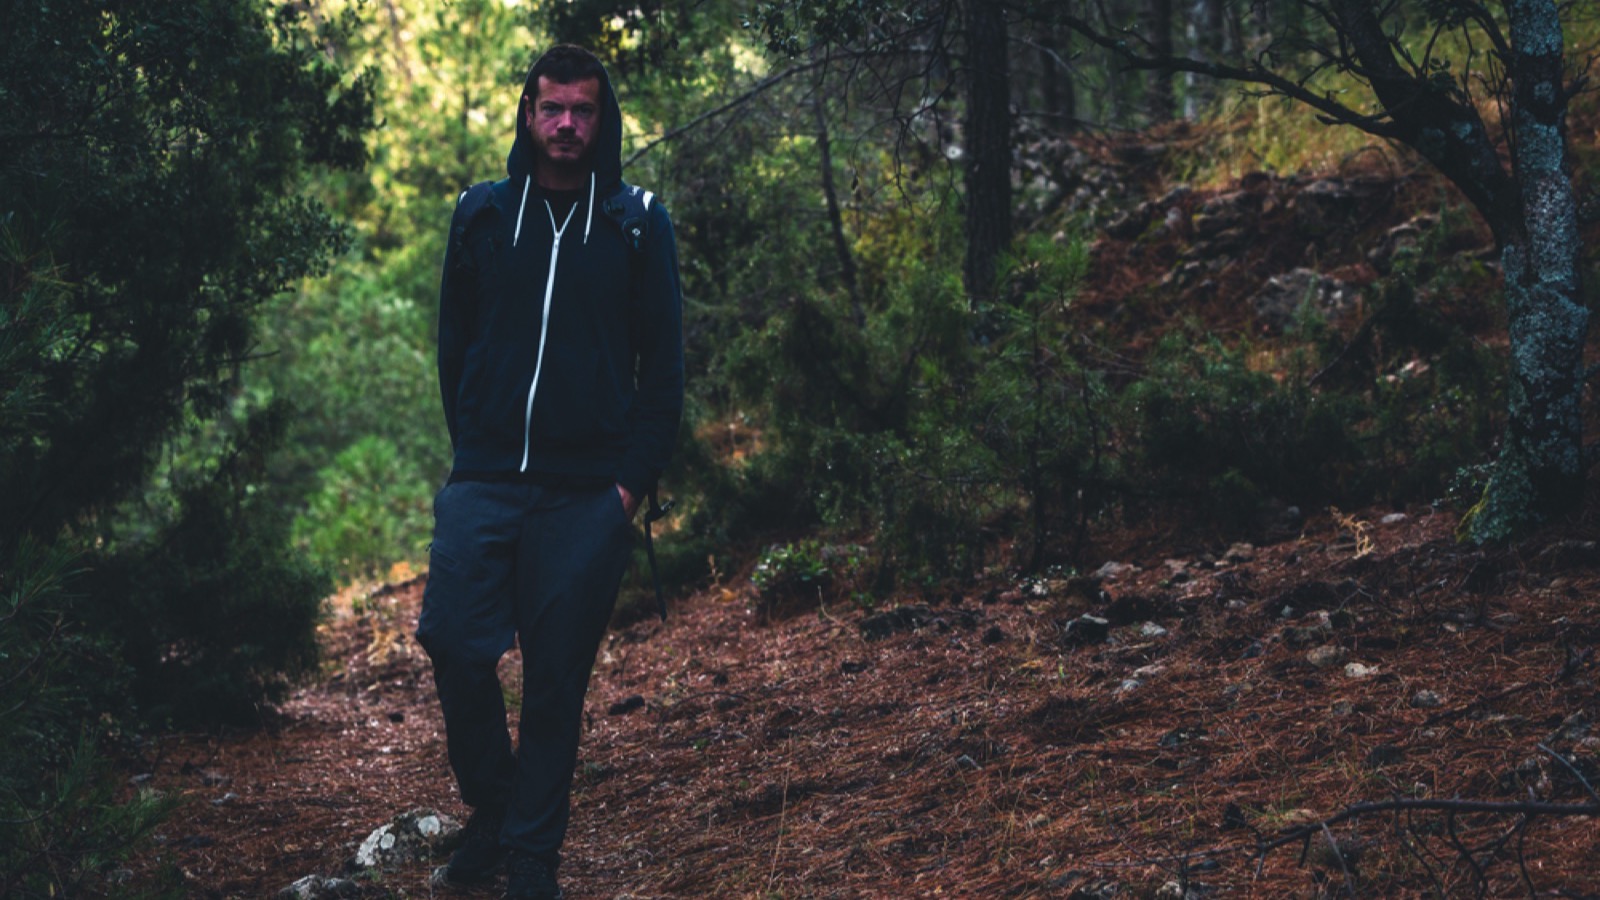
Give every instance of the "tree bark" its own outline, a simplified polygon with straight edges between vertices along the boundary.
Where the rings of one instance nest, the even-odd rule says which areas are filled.
[[[1065,132],[1075,131],[1077,126],[1076,87],[1070,69],[1058,61],[1062,57],[1066,56],[1068,48],[1067,33],[1058,25],[1052,22],[1047,25],[1043,33],[1048,42],[1038,53],[1041,70],[1040,84],[1041,98],[1044,109],[1055,117],[1051,120],[1061,122],[1060,131]]]
[[[1173,56],[1173,0],[1146,0],[1144,11],[1146,39],[1149,43],[1151,54],[1160,58],[1167,58]],[[1172,120],[1176,114],[1173,87],[1173,72],[1158,69],[1147,72],[1146,114],[1152,124],[1160,124]]]
[[[839,260],[841,277],[850,296],[854,318],[858,327],[864,326],[866,318],[857,287],[857,271],[846,235],[834,177],[830,135],[822,93],[819,89],[814,102],[814,111],[817,128],[820,174],[834,248]]]
[[[969,0],[965,5],[965,23],[967,35],[965,140],[966,144],[965,181],[966,256],[963,270],[970,302],[976,307],[992,299],[999,257],[1009,243],[1011,235],[1011,135],[1007,34],[1003,6],[990,0]]]
[[[1582,447],[1584,374],[1583,353],[1590,314],[1581,301],[1581,241],[1566,154],[1566,109],[1568,96],[1563,83],[1563,35],[1554,0],[1527,0],[1507,4],[1512,57],[1507,64],[1515,86],[1512,102],[1513,163],[1521,216],[1503,226],[1514,236],[1502,246],[1511,358],[1508,426],[1496,468],[1483,497],[1466,522],[1470,536],[1483,541],[1504,538],[1533,523],[1577,509],[1582,503],[1585,470]]]

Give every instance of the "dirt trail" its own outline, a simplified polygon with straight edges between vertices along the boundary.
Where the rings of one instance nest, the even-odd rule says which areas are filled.
[[[1249,553],[1122,559],[1140,567],[1093,590],[1083,582],[991,579],[956,596],[903,596],[878,608],[928,603],[928,612],[884,625],[921,625],[869,640],[860,626],[872,612],[842,602],[763,626],[749,611],[747,584],[720,586],[677,605],[669,625],[646,622],[608,636],[592,685],[563,879],[570,897],[1052,897],[1153,896],[1171,881],[1249,897],[1315,896],[1347,878],[1331,854],[1286,847],[1257,860],[1256,840],[1360,801],[1414,797],[1585,802],[1585,788],[1537,744],[1568,754],[1591,779],[1600,768],[1592,647],[1600,643],[1600,554],[1591,543],[1547,541],[1543,555],[1485,556],[1452,543],[1449,517],[1420,510],[1399,523],[1314,517],[1303,536]],[[172,735],[152,745],[152,785],[193,797],[166,827],[156,856],[180,866],[191,897],[265,897],[306,874],[336,874],[366,834],[396,814],[424,805],[458,815],[425,658],[410,639],[422,586],[411,581],[325,626],[326,673],[284,705],[266,730],[213,737]],[[1600,822],[1577,818],[1462,817],[1453,823],[1463,844],[1473,847],[1490,896],[1600,895]],[[1445,818],[1421,812],[1400,818],[1372,816],[1335,830],[1357,842],[1349,876],[1367,896],[1473,895],[1476,875],[1449,844]],[[362,897],[432,897],[425,865],[360,880]],[[1089,611],[1112,620],[1110,641],[1078,643],[1064,624]],[[513,659],[507,659],[508,693],[517,691]]]

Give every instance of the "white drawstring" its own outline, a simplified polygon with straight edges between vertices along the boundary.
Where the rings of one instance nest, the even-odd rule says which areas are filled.
[[[561,224],[557,227],[550,202],[546,199],[545,203],[552,227],[553,237],[543,302],[543,308],[535,368],[526,401],[524,435],[525,439],[524,454],[518,471],[526,471],[531,447],[531,416],[537,387],[542,369],[542,359],[548,334],[550,315],[556,271],[562,237],[575,211],[575,203]]]
[[[525,182],[515,230],[514,235],[513,246],[516,246],[522,225],[522,220],[529,188],[531,181],[531,176],[525,176]]]
[[[586,245],[592,223],[592,218],[594,203],[596,177],[594,171],[591,169],[591,187],[589,199],[589,204],[584,235],[584,244]]]

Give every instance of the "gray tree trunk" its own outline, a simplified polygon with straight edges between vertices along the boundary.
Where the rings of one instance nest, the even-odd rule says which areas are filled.
[[[1582,502],[1585,472],[1582,442],[1583,353],[1590,312],[1582,305],[1580,277],[1581,241],[1566,154],[1566,94],[1563,78],[1563,34],[1554,0],[1526,0],[1507,4],[1512,46],[1514,169],[1521,215],[1500,224],[1495,233],[1505,232],[1502,249],[1511,355],[1508,426],[1498,463],[1483,498],[1466,521],[1471,536],[1482,541],[1503,538],[1532,523],[1576,509]]]

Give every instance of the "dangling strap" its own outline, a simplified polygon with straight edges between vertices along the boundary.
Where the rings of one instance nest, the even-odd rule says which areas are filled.
[[[675,501],[670,499],[663,505],[658,503],[656,489],[652,488],[648,495],[648,503],[644,520],[644,527],[646,538],[647,555],[658,605],[658,612],[662,622],[666,620],[667,610],[662,589],[653,546],[652,523],[662,518],[673,508]]]

